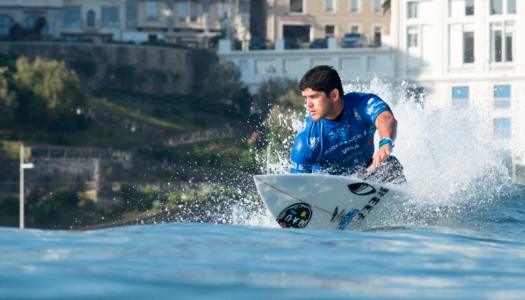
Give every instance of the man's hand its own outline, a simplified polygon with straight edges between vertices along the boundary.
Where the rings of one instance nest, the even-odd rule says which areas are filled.
[[[390,111],[384,111],[376,118],[375,125],[379,132],[380,138],[389,138],[393,141],[395,141],[397,133],[397,122]],[[393,150],[392,145],[388,144],[384,144],[373,156],[373,162],[369,169],[371,171],[379,166],[382,162],[386,160]]]
[[[374,154],[373,161],[372,165],[369,167],[369,171],[371,171],[379,166],[382,162],[386,160],[393,150],[391,145],[389,144],[385,144]]]

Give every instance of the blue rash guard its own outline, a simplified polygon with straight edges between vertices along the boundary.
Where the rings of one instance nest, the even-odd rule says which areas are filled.
[[[345,104],[341,121],[337,122],[325,119],[318,121],[313,121],[311,115],[307,118],[296,138],[293,146],[291,160],[291,173],[325,173],[335,175],[344,175],[353,173],[373,158],[374,148],[375,121],[378,115],[385,111],[391,111],[390,107],[375,94],[349,93],[343,96]]]

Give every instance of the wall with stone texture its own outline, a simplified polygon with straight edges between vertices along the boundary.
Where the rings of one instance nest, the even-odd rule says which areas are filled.
[[[33,59],[39,56],[43,58],[64,61],[69,67],[76,68],[79,76],[87,88],[92,90],[102,86],[106,86],[156,94],[189,94],[193,86],[194,70],[192,55],[190,50],[162,47],[110,44],[72,43],[44,42],[1,42],[0,47],[0,54],[15,54]],[[91,78],[86,77],[78,67],[78,62],[83,60],[91,60],[96,62],[98,72]],[[129,73],[130,67],[135,70]],[[122,74],[124,70],[128,71]]]

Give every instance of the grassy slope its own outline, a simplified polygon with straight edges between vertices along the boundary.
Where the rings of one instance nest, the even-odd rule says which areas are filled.
[[[91,98],[90,103],[91,107],[94,108],[110,112],[114,114],[128,117],[157,126],[171,129],[179,131],[192,130],[198,130],[203,128],[182,117],[173,115],[168,113],[163,117],[154,116],[151,112],[131,105],[123,105],[113,101],[110,102],[103,99],[95,98]]]

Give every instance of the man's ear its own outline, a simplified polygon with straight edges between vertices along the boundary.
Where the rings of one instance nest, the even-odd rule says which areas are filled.
[[[339,92],[339,90],[338,89],[334,89],[330,94],[330,99],[334,101],[335,101],[340,97]]]

